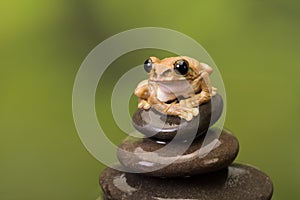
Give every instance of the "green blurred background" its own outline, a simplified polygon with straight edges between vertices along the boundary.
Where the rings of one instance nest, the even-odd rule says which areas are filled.
[[[260,168],[272,178],[275,188],[275,199],[300,199],[299,182],[300,178],[299,139],[300,141],[299,105],[300,95],[299,90],[300,80],[298,76],[300,72],[299,60],[300,32],[300,1],[292,0],[274,0],[182,1],[124,1],[56,0],[40,1],[36,0],[18,1],[1,0],[0,5],[0,93],[0,200],[67,199],[96,199],[100,192],[98,184],[98,175],[105,167],[92,157],[81,143],[74,126],[72,115],[72,88],[76,73],[85,57],[98,43],[115,34],[128,29],[147,26],[155,26],[173,29],[188,35],[204,46],[216,63],[223,76],[227,92],[227,116],[225,125],[239,138],[241,149],[237,161],[249,163]],[[151,49],[140,52],[133,52],[117,60],[107,72],[102,81],[104,85],[110,86],[127,68],[143,62],[147,56],[152,54]],[[118,143],[126,135],[114,133],[119,131],[111,117],[110,109],[98,103],[97,109],[109,116],[103,123],[110,128],[112,140]],[[111,87],[106,87],[102,92],[97,92],[97,100],[109,102]],[[167,53],[156,51],[156,55],[164,55]],[[136,106],[133,99],[131,106],[133,110]]]

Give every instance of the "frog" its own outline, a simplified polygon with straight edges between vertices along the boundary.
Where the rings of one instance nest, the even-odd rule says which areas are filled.
[[[163,59],[160,59],[154,56],[150,56],[144,63],[144,68],[147,73],[149,78],[138,83],[134,93],[138,98],[138,108],[141,109],[148,110],[152,108],[163,114],[177,116],[188,121],[190,121],[199,114],[199,105],[209,102],[211,98],[217,94],[217,88],[211,86],[210,76],[214,69],[207,64],[187,56],[168,57]]]

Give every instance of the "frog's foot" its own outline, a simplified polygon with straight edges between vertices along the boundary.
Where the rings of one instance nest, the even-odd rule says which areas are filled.
[[[197,98],[190,98],[181,100],[180,101],[179,103],[181,108],[193,108],[199,106],[199,99]]]
[[[178,116],[182,118],[183,118],[188,121],[192,120],[193,116],[197,116],[199,113],[199,112],[198,108],[188,107],[184,106],[180,106],[180,104],[178,103],[173,103],[171,104],[162,104],[159,106],[158,104],[154,104],[153,106],[163,113],[167,114],[168,115],[173,115]]]
[[[142,109],[142,108],[146,110],[149,110],[151,106],[151,104],[147,103],[149,102],[143,99],[140,99],[138,103],[138,108]]]
[[[182,109],[181,114],[180,113],[179,117],[183,118],[187,121],[191,121],[195,115],[196,116],[197,116],[199,112],[198,108],[190,108],[189,110],[185,109]]]
[[[217,88],[213,87],[212,86],[211,95],[211,96],[215,96],[217,93]]]
[[[187,120],[188,121],[192,120],[193,117],[198,115],[199,113],[199,109],[194,107],[197,107],[199,102],[198,103],[197,99],[191,98],[187,99],[185,99],[180,101],[179,103],[181,110],[181,112],[179,116]]]
[[[199,109],[194,107],[197,106],[197,101],[192,99],[183,99],[185,100],[181,100],[179,103],[181,111],[179,117],[180,117],[188,121],[190,121],[194,118],[193,117],[198,115],[199,113]]]

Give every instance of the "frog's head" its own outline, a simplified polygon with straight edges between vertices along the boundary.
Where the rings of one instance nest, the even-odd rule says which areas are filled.
[[[212,68],[207,65],[203,63],[201,63],[194,59],[186,56],[180,56],[178,57],[173,57],[165,58],[161,60],[159,58],[155,57],[151,57],[146,60],[144,64],[145,71],[150,74],[149,75],[149,80],[152,81],[164,82],[171,81],[177,81],[184,80],[189,81],[189,82],[194,80],[201,75],[201,73],[205,71],[209,73],[209,74],[212,73]]]
[[[189,96],[194,93],[200,89],[198,84],[201,79],[201,74],[204,72],[212,73],[212,68],[205,64],[201,63],[194,59],[186,56],[181,56],[177,57],[173,57],[165,58],[161,60],[155,57],[151,57],[145,61],[144,66],[145,70],[149,73],[149,82],[151,86],[155,86],[152,92],[156,92],[157,96],[160,100],[165,102],[171,99],[175,99],[179,96]]]

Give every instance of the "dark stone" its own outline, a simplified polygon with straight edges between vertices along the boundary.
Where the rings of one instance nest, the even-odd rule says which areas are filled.
[[[100,182],[104,195],[107,200],[149,200],[184,199],[213,200],[270,200],[273,192],[273,186],[269,177],[257,169],[246,165],[234,164],[227,168],[210,174],[201,175],[185,178],[173,178],[163,179],[155,177],[144,176],[139,174],[126,173],[109,168],[103,171],[100,177]]]
[[[138,109],[133,116],[133,126],[140,132],[148,137],[153,137],[164,140],[172,140],[176,135],[176,139],[184,139],[188,135],[195,134],[192,136],[198,136],[206,132],[210,126],[212,126],[220,117],[222,113],[223,107],[223,101],[221,96],[218,94],[212,98],[212,100],[206,103],[199,106],[199,114],[190,121],[187,121],[177,116],[166,115],[159,112],[152,108],[149,110]]]
[[[238,154],[239,148],[238,140],[231,134],[224,130],[222,131],[215,129],[210,129],[207,134],[200,137],[191,144],[183,142],[168,143],[147,138],[135,140],[130,137],[125,140],[119,147],[118,152],[118,158],[122,165],[127,168],[131,172],[145,173],[151,176],[169,177],[182,176],[188,176],[215,171],[226,167],[232,163]]]

